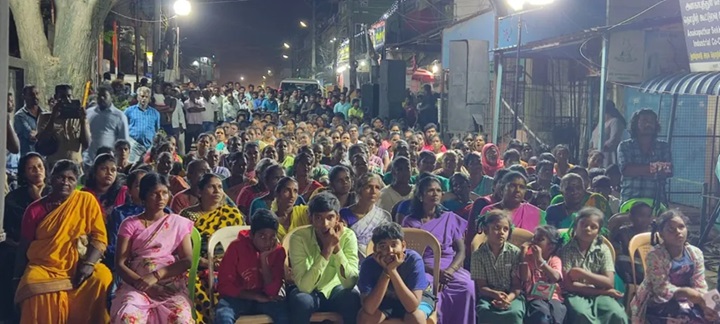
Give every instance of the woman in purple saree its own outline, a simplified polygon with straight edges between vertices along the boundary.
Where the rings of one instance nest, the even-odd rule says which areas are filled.
[[[143,177],[140,183],[140,196],[145,206],[145,212],[139,215],[129,217],[121,224],[118,234],[118,246],[116,256],[116,270],[123,281],[112,302],[111,315],[114,323],[194,323],[192,316],[192,304],[188,296],[186,272],[189,268],[192,253],[190,235],[193,228],[193,222],[177,214],[168,214],[163,211],[169,200],[169,184],[166,177],[151,173]]]
[[[410,215],[403,220],[403,227],[423,229],[433,234],[441,244],[440,281],[441,286],[437,298],[437,305],[438,323],[442,324],[467,323],[476,323],[476,305],[474,284],[470,277],[470,273],[462,267],[465,256],[465,247],[463,238],[468,222],[454,213],[443,210],[440,204],[442,193],[440,182],[434,177],[428,177],[421,180],[417,185],[412,202]],[[433,264],[433,254],[428,248],[423,254],[428,281],[432,282]]]

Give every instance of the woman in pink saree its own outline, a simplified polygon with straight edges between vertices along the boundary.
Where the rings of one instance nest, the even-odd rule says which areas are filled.
[[[193,222],[177,214],[168,214],[163,211],[170,198],[168,179],[152,172],[141,179],[140,186],[140,196],[145,206],[145,213],[127,218],[121,225],[118,234],[116,261],[117,272],[122,282],[112,303],[111,312],[113,323],[194,323],[192,315],[192,303],[188,297],[186,273],[191,263],[191,242],[190,235],[193,228]]]

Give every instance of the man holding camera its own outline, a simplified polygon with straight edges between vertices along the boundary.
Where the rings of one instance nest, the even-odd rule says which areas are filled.
[[[89,147],[90,137],[89,125],[86,120],[86,110],[81,106],[80,101],[72,99],[73,89],[71,85],[67,84],[60,84],[55,87],[55,93],[52,101],[52,109],[50,113],[44,113],[39,116],[38,121],[38,129],[40,130],[37,136],[36,151],[45,156],[48,165],[53,166],[58,160],[67,159],[72,161],[79,165],[82,163],[82,150]]]

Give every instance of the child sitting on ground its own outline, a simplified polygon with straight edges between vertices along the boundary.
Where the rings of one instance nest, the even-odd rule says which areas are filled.
[[[404,323],[425,323],[435,307],[435,303],[430,285],[425,276],[425,267],[422,257],[415,251],[406,249],[406,244],[401,226],[397,223],[386,223],[380,225],[373,230],[372,241],[374,245],[374,253],[363,261],[360,269],[358,285],[362,298],[362,307],[358,317],[358,323],[380,323],[387,319],[394,318],[402,319]]]

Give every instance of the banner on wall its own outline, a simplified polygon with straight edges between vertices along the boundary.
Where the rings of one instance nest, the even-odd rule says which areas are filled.
[[[685,40],[690,64],[690,70],[693,72],[699,72],[720,71],[720,1],[716,0],[679,0],[684,29]]]
[[[645,32],[642,30],[631,30],[611,34],[609,39],[608,66],[607,76],[609,82],[632,83],[642,83],[643,79],[645,51]]]
[[[369,31],[373,45],[375,50],[378,50],[384,47],[385,41],[385,21],[381,21],[374,24]]]
[[[345,40],[339,45],[337,55],[337,66],[339,67],[349,63],[349,40]]]

